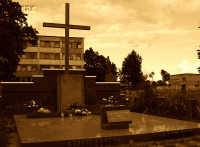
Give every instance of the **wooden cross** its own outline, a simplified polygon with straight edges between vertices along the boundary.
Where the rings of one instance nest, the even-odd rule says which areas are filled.
[[[69,15],[70,17],[69,12],[70,14],[69,9],[69,3],[66,3],[65,6],[65,14],[66,12],[65,19],[65,24],[51,23],[45,23],[44,21],[43,26],[44,27],[50,27],[61,28],[65,28],[65,74],[69,74],[69,29],[75,29],[86,30],[90,30],[90,26],[89,26],[73,25],[69,24]]]

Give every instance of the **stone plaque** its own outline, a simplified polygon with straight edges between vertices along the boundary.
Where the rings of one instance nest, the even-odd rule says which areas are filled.
[[[116,110],[112,111],[106,111],[108,122],[108,123],[112,123],[125,122],[130,122],[131,124],[132,121],[130,117],[130,111],[128,110]]]

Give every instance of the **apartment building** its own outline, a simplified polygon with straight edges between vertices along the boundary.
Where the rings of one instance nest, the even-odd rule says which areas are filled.
[[[171,85],[173,88],[185,90],[190,89],[199,89],[200,87],[200,74],[184,73],[186,74],[181,74],[171,75],[171,77],[170,81]]]
[[[35,75],[42,75],[43,73],[43,69],[64,69],[65,67],[65,39],[64,37],[52,36],[45,36],[39,35],[38,44],[39,45],[35,46],[28,45],[27,49],[25,49],[25,53],[22,57],[17,68],[17,70],[15,74],[17,78],[17,81],[22,81],[26,82],[28,81],[32,81],[32,76]],[[76,37],[70,37],[69,42],[69,69],[84,69],[84,38]]]

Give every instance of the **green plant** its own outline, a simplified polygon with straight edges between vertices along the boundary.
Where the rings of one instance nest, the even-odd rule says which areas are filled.
[[[6,130],[7,122],[4,120],[6,119],[0,118],[0,146],[2,146],[2,147],[7,145],[9,143],[7,129]]]

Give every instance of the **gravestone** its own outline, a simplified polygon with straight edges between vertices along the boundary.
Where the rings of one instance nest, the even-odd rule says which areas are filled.
[[[132,123],[132,120],[129,118],[130,112],[129,110],[125,110],[125,105],[111,106],[107,105],[109,106],[102,106],[101,109],[101,128],[106,130],[117,129],[127,129],[129,128],[129,124]]]

